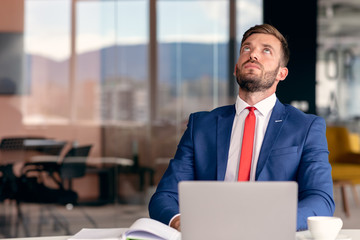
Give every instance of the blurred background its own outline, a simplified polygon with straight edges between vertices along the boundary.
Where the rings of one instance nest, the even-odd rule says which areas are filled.
[[[49,0],[0,0],[0,140],[1,185],[0,190],[0,232],[4,237],[25,236],[71,235],[84,227],[128,227],[136,219],[147,215],[147,203],[175,151],[191,112],[208,110],[235,102],[238,87],[232,74],[238,55],[243,32],[255,24],[270,23],[279,29],[288,39],[291,53],[288,78],[279,85],[277,97],[285,103],[291,104],[303,111],[323,116],[330,126],[343,126],[352,134],[352,150],[360,152],[360,142],[356,136],[360,130],[360,0],[310,0],[291,2],[284,0]],[[80,159],[85,166],[82,174],[65,172],[64,167],[69,158]],[[349,189],[357,197],[357,182],[339,177],[339,185],[345,194]],[[74,193],[76,197],[62,201],[46,198],[58,189],[67,190],[56,197]],[[30,185],[34,189],[24,196],[22,188]],[[346,204],[339,210],[350,216]],[[89,147],[84,155],[78,152],[81,147]],[[28,176],[28,166],[32,167],[32,175]],[[30,182],[36,178],[36,189]],[[354,174],[359,179],[360,170]],[[29,199],[29,195],[40,196]],[[338,201],[343,203],[344,199],[339,197]]]

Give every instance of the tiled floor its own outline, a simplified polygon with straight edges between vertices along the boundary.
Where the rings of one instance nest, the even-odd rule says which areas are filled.
[[[124,205],[120,204],[116,205],[112,204],[101,206],[83,206],[75,207],[71,210],[67,210],[64,206],[52,206],[50,208],[33,204],[24,204],[22,208],[24,215],[24,223],[19,224],[18,230],[16,230],[16,218],[8,212],[7,218],[1,219],[1,230],[0,238],[5,237],[40,236],[63,235],[70,235],[75,233],[82,228],[107,227],[128,227],[137,219],[143,217],[148,217],[147,208],[145,205]],[[15,207],[7,205],[5,210],[9,210]],[[56,222],[55,218],[57,218],[61,224],[55,224]],[[43,217],[40,219],[40,212],[43,211]],[[93,223],[89,220],[86,215],[90,216],[90,219],[95,222]],[[62,225],[67,226],[68,229],[61,227]],[[5,209],[1,206],[3,213]],[[10,212],[14,213],[15,209]]]
[[[143,217],[148,217],[147,204],[112,204],[100,206],[87,206],[75,207],[71,211],[62,206],[54,207],[52,212],[38,205],[30,204],[23,205],[22,208],[25,218],[25,224],[28,228],[30,236],[34,236],[69,235],[73,234],[85,227],[128,227],[137,219]],[[15,218],[11,217],[15,212],[15,206],[8,203],[6,204],[0,204],[0,210],[2,214],[0,217],[0,238],[12,236],[16,236],[21,237],[26,235],[24,225],[20,225],[18,230],[16,230]],[[357,205],[350,189],[347,189],[349,200],[349,204],[351,211],[351,215],[347,218],[342,210],[340,192],[336,187],[334,190],[336,206],[335,216],[340,216],[343,220],[345,229],[360,228],[360,205]],[[65,230],[54,224],[54,218],[50,215],[53,214],[63,220],[66,218],[70,232],[66,232]],[[86,217],[84,212],[90,216],[96,223],[94,226]],[[43,219],[39,220],[41,209],[45,210],[43,215]],[[39,226],[41,226],[41,234],[39,234]],[[360,194],[360,185],[357,190]],[[146,203],[148,198],[144,197]]]

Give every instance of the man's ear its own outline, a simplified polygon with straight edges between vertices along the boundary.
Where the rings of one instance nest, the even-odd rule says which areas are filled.
[[[232,74],[236,77],[237,70],[237,66],[238,66],[236,62],[234,69],[234,73]]]
[[[279,70],[278,75],[277,77],[279,81],[280,81],[284,80],[287,76],[288,75],[288,71],[287,67],[280,67]]]

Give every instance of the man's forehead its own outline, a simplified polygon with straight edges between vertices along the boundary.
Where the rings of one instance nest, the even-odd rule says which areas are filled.
[[[242,47],[244,45],[251,45],[255,43],[258,43],[265,46],[271,46],[274,48],[280,47],[281,44],[279,39],[278,39],[274,36],[270,34],[256,33],[255,33],[251,35],[242,43]]]

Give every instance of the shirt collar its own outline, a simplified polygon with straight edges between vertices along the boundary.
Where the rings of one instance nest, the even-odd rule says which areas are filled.
[[[274,92],[273,94],[254,105],[258,111],[264,116],[265,116],[272,110],[275,105],[276,101],[276,95]],[[250,106],[249,104],[244,101],[238,96],[237,95],[236,105],[235,103],[236,110],[236,114],[239,115],[245,108]]]

